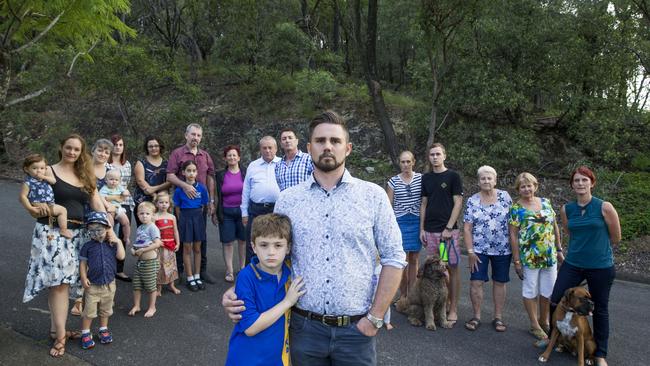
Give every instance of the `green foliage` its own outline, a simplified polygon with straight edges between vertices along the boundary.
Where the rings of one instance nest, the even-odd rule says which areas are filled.
[[[301,70],[308,66],[309,60],[314,50],[314,47],[310,38],[293,23],[286,22],[276,24],[268,43],[265,45],[268,49],[269,56],[267,61],[269,65],[276,67],[279,70],[292,73],[296,70]]]
[[[529,129],[519,127],[495,125],[484,123],[482,129],[477,129],[475,123],[469,123],[461,119],[444,127],[439,133],[437,140],[445,145],[449,156],[449,165],[468,174],[474,174],[481,165],[491,165],[499,172],[529,170],[539,164],[540,147],[534,132]]]
[[[650,201],[650,173],[636,172],[638,173],[620,172],[612,172],[607,171],[599,173],[598,177],[599,181],[596,186],[594,194],[612,203],[617,211],[621,222],[623,241],[638,237],[650,235],[650,217],[646,203]]]
[[[575,122],[569,126],[568,133],[592,160],[610,167],[619,169],[634,166],[642,170],[650,150],[650,142],[647,137],[650,133],[650,125],[647,112],[635,114],[630,114],[599,112],[601,113],[591,112],[586,114],[585,118]]]

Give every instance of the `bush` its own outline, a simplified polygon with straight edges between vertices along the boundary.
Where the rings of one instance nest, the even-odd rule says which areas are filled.
[[[470,123],[463,120],[459,120],[450,124],[445,124],[439,133],[436,140],[443,143],[447,147],[449,164],[456,169],[460,170],[467,174],[474,174],[479,167],[486,164],[495,168],[501,174],[510,171],[530,170],[532,166],[539,165],[540,145],[535,132],[529,129],[514,126]]]
[[[612,203],[617,211],[620,219],[623,239],[626,240],[642,236],[650,235],[650,215],[648,215],[648,210],[647,203],[650,202],[650,173],[640,172],[635,173],[619,172],[601,172],[598,176],[599,181],[596,187],[594,194]]]

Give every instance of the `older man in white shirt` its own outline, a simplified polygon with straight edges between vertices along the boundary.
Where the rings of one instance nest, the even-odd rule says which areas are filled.
[[[241,209],[242,215],[242,221],[246,228],[247,234],[246,239],[247,243],[246,260],[246,264],[250,263],[250,259],[254,254],[251,247],[250,236],[252,223],[255,217],[261,215],[273,212],[275,203],[280,193],[280,189],[276,181],[275,170],[280,158],[276,156],[277,148],[276,140],[270,136],[264,136],[259,142],[261,157],[249,164],[243,184]]]

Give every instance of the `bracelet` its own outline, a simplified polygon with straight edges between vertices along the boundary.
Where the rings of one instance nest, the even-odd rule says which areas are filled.
[[[469,249],[467,250],[468,254],[474,254],[475,253],[474,249]]]
[[[521,261],[519,260],[515,260],[514,263],[516,265],[520,265],[521,263]]]
[[[453,230],[453,226],[452,228],[446,227],[445,228],[446,230],[451,231]]]
[[[212,199],[211,198],[210,203],[215,203],[215,201],[216,200]]]

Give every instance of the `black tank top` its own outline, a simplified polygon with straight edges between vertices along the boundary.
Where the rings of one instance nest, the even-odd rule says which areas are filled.
[[[89,204],[90,195],[84,191],[79,187],[74,186],[64,181],[55,174],[54,169],[51,169],[57,182],[52,186],[54,194],[55,203],[64,207],[67,209],[68,219],[84,221],[84,217],[85,207]],[[38,219],[38,222],[44,224],[48,224],[48,217]]]

